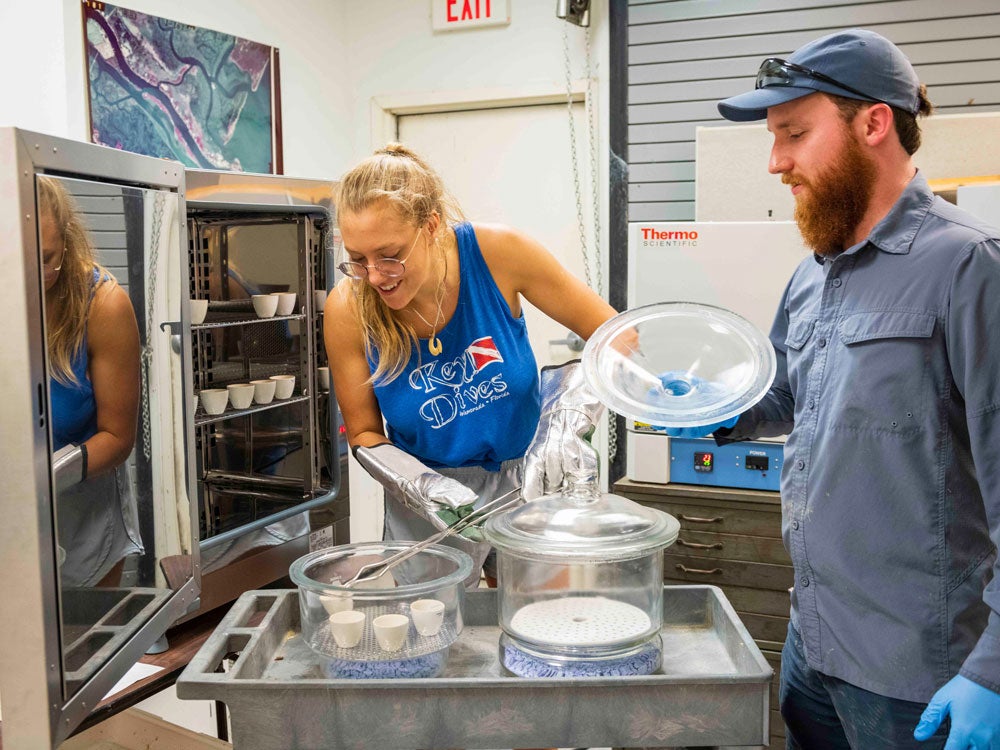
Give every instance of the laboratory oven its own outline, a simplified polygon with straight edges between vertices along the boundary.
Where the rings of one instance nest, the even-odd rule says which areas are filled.
[[[687,301],[715,305],[736,312],[767,334],[770,329],[785,286],[797,265],[809,255],[794,222],[641,222],[629,224],[628,253],[628,299],[630,308],[665,301]],[[783,439],[772,439],[717,446],[712,438],[670,439],[643,423],[632,421],[628,424],[627,475],[637,481],[692,484],[778,491],[783,454]]]
[[[346,452],[339,439],[340,420],[331,386],[322,332],[322,307],[332,280],[335,239],[331,183],[277,176],[187,171],[188,284],[192,303],[192,368],[196,408],[194,414],[195,462],[200,544],[203,570],[202,610],[224,603],[250,588],[259,588],[287,574],[290,563],[313,547],[349,542],[349,503],[346,490]]]

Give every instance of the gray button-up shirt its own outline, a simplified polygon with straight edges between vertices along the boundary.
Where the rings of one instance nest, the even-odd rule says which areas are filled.
[[[811,667],[882,695],[923,702],[957,672],[1000,693],[1000,572],[995,548],[1000,538],[1000,244],[998,231],[933,195],[922,175],[917,174],[889,213],[864,241],[834,258],[804,260],[788,284],[770,335],[778,360],[777,378],[766,397],[745,414],[721,442],[789,433],[782,476],[783,539],[796,568],[791,617],[801,633]]]

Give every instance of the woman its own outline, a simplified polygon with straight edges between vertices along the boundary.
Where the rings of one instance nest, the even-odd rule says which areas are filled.
[[[125,555],[143,551],[138,537],[135,501],[125,464],[135,440],[140,384],[140,348],[137,321],[129,298],[110,273],[95,262],[91,241],[71,196],[57,179],[38,177],[39,229],[43,261],[53,449],[60,454],[56,473],[58,542],[67,554],[60,570],[63,586],[114,586],[119,583]]]
[[[523,299],[585,339],[615,311],[566,269],[540,244],[506,226],[463,223],[458,207],[445,191],[438,175],[413,152],[399,144],[389,144],[345,174],[338,188],[338,220],[346,256],[340,267],[346,276],[325,305],[325,343],[348,440],[362,464],[387,488],[385,536],[389,539],[421,540],[472,509],[522,484],[522,457],[536,432],[541,412],[538,375],[522,312]],[[471,553],[477,565],[467,585],[476,586],[489,548],[470,530],[471,541],[452,538],[451,543]],[[486,564],[487,581],[496,577],[491,562]]]

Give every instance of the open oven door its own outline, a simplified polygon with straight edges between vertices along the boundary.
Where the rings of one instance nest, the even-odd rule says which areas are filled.
[[[186,468],[192,464],[191,340],[186,276],[185,173],[181,164],[10,128],[0,129],[0,217],[7,282],[0,304],[4,343],[0,372],[0,451],[5,469],[0,504],[0,690],[4,750],[53,747],[69,736],[107,692],[176,620],[199,605],[200,561],[193,488]],[[82,345],[60,343],[63,323],[83,317],[88,321]],[[73,306],[68,284],[81,267],[86,285],[83,306]],[[94,315],[101,305],[110,310],[117,300],[116,316]],[[135,425],[134,438],[129,429],[109,429],[109,423]],[[118,443],[108,451],[110,433]],[[93,261],[81,248],[92,247]]]

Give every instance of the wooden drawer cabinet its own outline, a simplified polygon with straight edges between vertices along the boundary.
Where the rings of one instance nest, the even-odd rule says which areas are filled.
[[[789,589],[793,584],[793,568],[781,540],[781,506],[780,493],[674,484],[665,485],[641,483],[623,478],[613,486],[615,493],[670,514],[681,522],[677,542],[664,552],[664,583],[695,583],[716,585],[725,593],[745,626],[775,671],[771,689],[770,735],[772,747],[783,747],[784,728],[778,708],[778,676],[780,672],[780,652],[786,636],[789,617]]]
[[[790,604],[788,590],[772,590],[749,587],[726,585],[724,590],[729,601],[738,612],[750,612],[788,618]],[[783,633],[779,640],[783,641],[785,637]]]
[[[780,503],[777,508],[778,516],[777,523],[773,513],[755,509],[738,507],[738,500],[705,500],[689,502],[682,498],[655,500],[647,496],[642,501],[674,516],[681,522],[682,529],[691,532],[708,532],[745,535],[774,538],[780,541],[781,536],[780,517]],[[639,497],[632,498],[639,501]]]
[[[773,740],[777,738],[782,740],[779,746],[783,750],[785,731],[779,708],[779,680],[781,660],[781,651],[761,651],[776,674],[772,682],[770,692],[770,735],[772,739],[772,746],[774,746]]]
[[[740,618],[760,648],[764,648],[764,644],[783,643],[786,637],[789,620],[788,616],[781,617],[751,613],[739,613]]]
[[[731,560],[669,553],[673,548],[669,548],[664,557],[664,578],[692,583],[710,583],[724,588],[729,585],[787,591],[793,584],[792,570],[790,566],[775,565],[737,560]]]
[[[683,530],[670,551],[677,554],[694,555],[715,558],[750,561],[787,566],[791,563],[780,538],[750,536],[702,531],[694,528],[690,522],[681,521]]]
[[[639,503],[667,512],[680,521],[678,540],[664,552],[664,578],[666,583],[705,583],[720,586],[746,624],[749,615],[754,615],[755,640],[769,642],[783,642],[785,633],[776,629],[786,624],[789,613],[789,589],[793,584],[793,572],[790,559],[781,542],[781,509],[779,493],[773,492],[674,484],[664,485],[634,482],[625,478],[614,485],[614,491]]]

